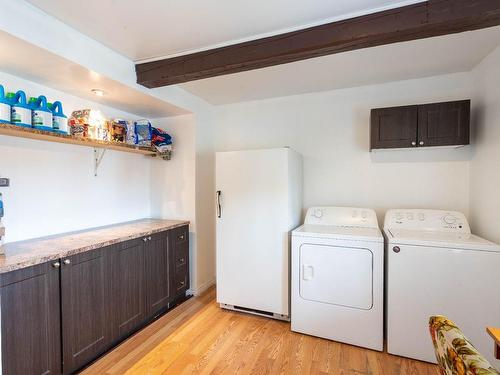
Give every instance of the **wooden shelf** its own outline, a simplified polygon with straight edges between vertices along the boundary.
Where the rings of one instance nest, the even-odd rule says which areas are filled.
[[[110,149],[119,151],[153,156],[157,155],[156,151],[149,147],[141,147],[127,144],[108,141],[103,141],[86,138],[79,138],[69,135],[62,134],[30,128],[26,128],[10,124],[0,123],[0,135],[4,135],[38,140],[61,143],[72,144],[82,146],[97,148]]]

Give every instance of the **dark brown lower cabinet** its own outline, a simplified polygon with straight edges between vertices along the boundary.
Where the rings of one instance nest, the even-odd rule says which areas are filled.
[[[113,307],[111,318],[109,322],[112,332],[112,336],[115,340],[119,340],[129,335],[134,331],[147,319],[146,296],[145,246],[144,238],[128,241],[114,246],[109,255],[109,270],[111,278],[111,285],[110,302]]]
[[[110,348],[145,325],[156,316],[168,310],[172,302],[181,300],[189,287],[189,239],[188,225],[171,230],[86,252],[44,264],[0,275],[0,286],[2,373],[11,375],[72,374],[96,359]]]
[[[62,318],[63,366],[63,374],[70,374],[87,364],[106,350],[111,341],[111,335],[108,322],[110,313],[110,276],[106,254],[109,248],[104,248],[87,252],[62,259],[61,266],[61,298]]]
[[[156,315],[167,309],[172,298],[171,289],[171,271],[169,266],[171,262],[171,258],[169,242],[169,235],[166,231],[154,235],[147,241],[145,250],[147,299],[147,309],[148,317],[152,318]]]
[[[181,296],[189,289],[189,234],[187,225],[182,227],[176,228],[170,231],[169,236],[170,236],[169,240],[173,258],[171,262],[171,270],[173,277],[172,289],[171,293],[174,298]]]
[[[2,373],[10,375],[61,374],[60,300],[59,287],[60,275],[58,267],[60,263],[52,262],[0,275],[1,331],[2,363]]]

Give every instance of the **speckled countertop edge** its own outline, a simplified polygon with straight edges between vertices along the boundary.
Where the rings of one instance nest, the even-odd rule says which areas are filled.
[[[133,221],[73,232],[5,244],[2,249],[6,255],[0,255],[0,274],[21,269],[100,248],[164,231],[187,225],[190,221],[154,219],[142,219]]]

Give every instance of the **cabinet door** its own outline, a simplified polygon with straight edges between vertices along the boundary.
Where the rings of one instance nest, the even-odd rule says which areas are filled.
[[[109,306],[109,274],[106,263],[105,253],[109,248],[103,248],[62,259],[61,274],[62,335],[63,341],[63,374],[69,374],[80,368],[96,358],[107,349],[110,339],[108,320]]]
[[[146,250],[146,260],[147,293],[148,315],[151,318],[167,308],[171,298],[171,294],[169,260],[170,256],[169,251],[168,232],[163,232],[151,236],[151,239],[147,241]]]
[[[419,146],[435,146],[458,145],[464,145],[469,144],[470,105],[470,100],[428,104],[418,106],[418,138]]]
[[[400,148],[415,147],[417,140],[417,106],[404,106],[388,108],[372,109],[371,114],[371,149]]]
[[[110,303],[113,305],[113,310],[111,322],[114,341],[117,341],[133,332],[147,320],[146,295],[145,252],[145,244],[144,239],[136,239],[115,245],[109,255],[111,278]]]
[[[56,261],[0,275],[1,321],[1,327],[2,373],[20,375],[61,374],[60,308],[59,297],[59,268],[52,266]]]
[[[184,226],[170,230],[169,238],[172,255],[172,260],[171,264],[172,270],[172,293],[173,298],[181,297],[185,296],[186,291],[189,289],[190,280],[189,279],[189,233],[188,226]]]

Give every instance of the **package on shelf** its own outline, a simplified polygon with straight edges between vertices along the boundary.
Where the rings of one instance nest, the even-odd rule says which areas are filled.
[[[110,136],[111,141],[122,143],[126,141],[128,124],[129,121],[120,119],[115,119],[109,122]]]
[[[135,125],[133,121],[126,121],[127,125],[126,130],[126,143],[133,145],[135,145]]]
[[[110,137],[109,124],[100,111],[89,109],[85,109],[74,111],[73,112],[68,122],[70,129],[71,135],[78,137],[87,137],[98,140],[110,141]]]
[[[163,130],[158,128],[152,127],[152,145],[158,152],[162,157],[170,158],[172,151],[172,137],[167,133]]]
[[[144,119],[134,121],[135,143],[136,145],[145,146],[151,146],[152,132],[152,126],[149,120]]]

